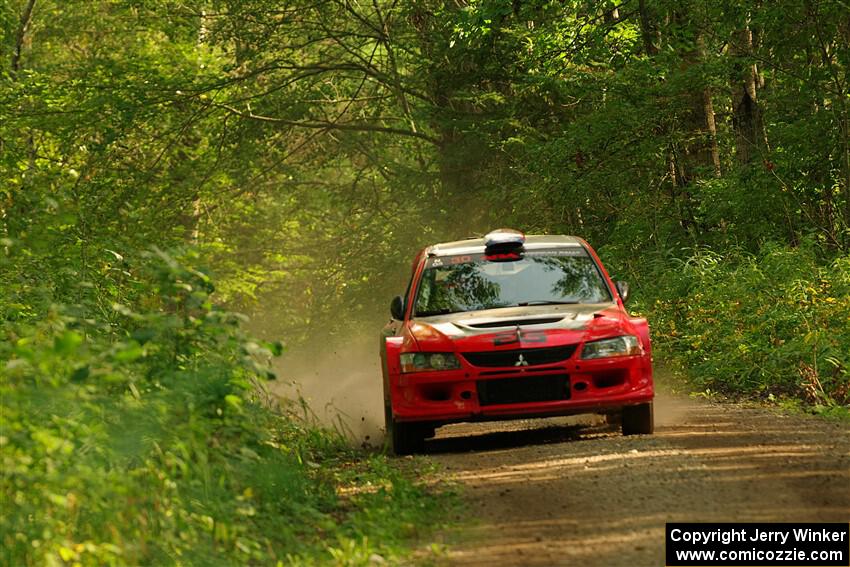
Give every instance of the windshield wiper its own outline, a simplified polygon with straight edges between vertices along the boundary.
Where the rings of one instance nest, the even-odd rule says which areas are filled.
[[[580,303],[579,301],[569,300],[528,300],[530,301],[518,302],[516,306],[546,305],[561,305],[576,304]]]
[[[460,312],[460,310],[448,309],[440,309],[438,310],[427,311],[421,312],[416,312],[415,317],[426,317],[456,313]]]
[[[455,313],[468,312],[483,310],[498,309],[539,305],[568,305],[581,303],[580,301],[566,300],[531,300],[510,304],[503,304],[487,306],[480,306],[475,308],[459,309],[448,309],[450,308],[418,312],[414,313],[416,317],[427,317],[443,315]]]

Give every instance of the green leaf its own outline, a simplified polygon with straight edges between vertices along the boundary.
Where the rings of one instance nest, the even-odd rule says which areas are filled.
[[[54,345],[53,350],[58,354],[67,356],[76,351],[83,341],[83,336],[75,331],[67,330],[54,339]]]
[[[144,355],[144,349],[137,341],[132,340],[128,342],[121,344],[118,349],[113,355],[113,360],[120,362],[130,362],[135,360]]]
[[[280,356],[284,351],[284,344],[280,341],[274,341],[272,342],[263,342],[262,345],[265,348],[274,356]]]
[[[85,365],[78,368],[74,370],[69,379],[74,382],[79,382],[84,380],[88,378],[91,374],[91,370],[89,365]]]

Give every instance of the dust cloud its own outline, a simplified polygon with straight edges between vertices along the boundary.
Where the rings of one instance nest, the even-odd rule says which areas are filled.
[[[690,415],[700,404],[678,391],[678,386],[682,383],[682,379],[676,377],[674,373],[662,365],[655,364],[654,369],[654,378],[656,389],[656,394],[654,402],[654,418],[656,427],[677,426],[687,421]]]
[[[656,394],[654,405],[655,427],[676,426],[686,422],[689,415],[692,409],[696,404],[691,400],[666,392],[660,392]]]
[[[310,346],[303,346],[284,353],[274,364],[278,379],[269,385],[269,391],[280,397],[298,403],[302,398],[309,411],[308,416],[325,426],[337,429],[356,445],[379,446],[383,443],[384,430],[382,375],[379,351],[379,334],[377,328],[374,334],[361,339],[332,342],[313,341]]]

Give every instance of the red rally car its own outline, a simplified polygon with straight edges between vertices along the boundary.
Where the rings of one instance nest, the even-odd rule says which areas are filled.
[[[381,349],[386,427],[394,453],[405,454],[422,449],[426,438],[433,436],[436,428],[449,423],[597,413],[621,417],[623,435],[652,433],[654,392],[648,322],[628,314],[623,305],[628,297],[628,284],[612,281],[593,249],[584,240],[569,236],[524,235],[511,229],[500,229],[480,238],[433,245],[421,251],[414,260],[412,276],[406,294],[394,298],[391,305],[392,320],[384,327]]]

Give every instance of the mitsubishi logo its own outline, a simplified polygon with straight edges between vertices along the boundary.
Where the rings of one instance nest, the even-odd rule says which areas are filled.
[[[527,366],[529,366],[529,364],[522,354],[520,354],[516,363],[515,364],[516,367]]]

